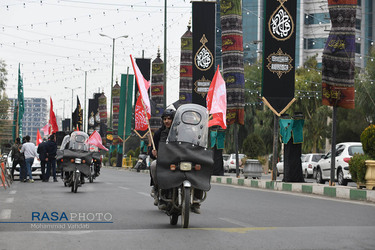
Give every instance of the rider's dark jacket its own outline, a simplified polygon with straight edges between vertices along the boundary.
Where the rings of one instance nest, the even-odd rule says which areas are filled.
[[[155,149],[158,150],[159,143],[160,141],[165,142],[168,136],[169,131],[170,129],[165,127],[164,123],[155,133],[153,137],[154,142],[155,146]],[[157,159],[153,156],[152,151],[152,147],[150,147],[148,153],[152,159]]]

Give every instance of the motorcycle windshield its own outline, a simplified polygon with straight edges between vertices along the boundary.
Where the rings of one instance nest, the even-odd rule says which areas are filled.
[[[87,141],[89,137],[85,132],[79,131],[75,131],[77,132],[73,132],[70,136],[69,149],[74,150],[78,150],[89,151],[89,145],[87,142]]]
[[[206,108],[202,106],[195,104],[187,104],[180,106],[176,112],[169,134],[166,142],[186,142],[194,144],[206,148],[208,144],[208,112]]]

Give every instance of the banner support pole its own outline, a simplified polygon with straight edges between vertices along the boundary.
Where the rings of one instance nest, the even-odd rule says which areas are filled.
[[[124,118],[123,134],[123,138],[125,139],[126,137],[126,127],[127,119],[126,115],[127,111],[128,93],[129,95],[128,91],[128,87],[129,73],[129,67],[127,67],[127,71],[126,86],[126,91],[127,93],[125,101]],[[123,148],[122,153],[123,153],[122,155],[123,159],[126,151],[125,150],[125,144],[126,140],[125,140],[123,140]]]

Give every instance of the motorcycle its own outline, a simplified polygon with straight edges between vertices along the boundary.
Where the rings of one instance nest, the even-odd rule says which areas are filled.
[[[213,168],[213,152],[207,148],[208,140],[208,114],[207,109],[202,106],[195,104],[186,104],[180,106],[177,110],[167,138],[167,142],[159,142],[158,155],[156,169],[156,177],[159,189],[157,193],[159,201],[167,205],[165,211],[170,218],[170,225],[177,225],[178,218],[181,214],[181,227],[188,228],[189,224],[190,208],[195,204],[199,204],[205,200],[210,189],[210,181]],[[204,193],[200,198],[195,197],[195,193]]]
[[[138,156],[138,160],[135,166],[133,167],[138,171],[136,172],[140,172],[140,170],[144,170],[147,169],[147,164],[146,160],[148,156],[145,154],[141,154]]]
[[[61,170],[64,175],[64,186],[68,186],[71,187],[71,192],[77,193],[78,187],[84,183],[84,177],[91,177],[91,165],[97,161],[98,156],[94,156],[94,152],[89,151],[89,144],[87,144],[87,140],[89,137],[85,132],[79,131],[74,131],[70,135],[65,136],[61,145],[60,150],[57,151],[57,155],[56,160],[58,166]],[[99,158],[100,161],[100,155]]]

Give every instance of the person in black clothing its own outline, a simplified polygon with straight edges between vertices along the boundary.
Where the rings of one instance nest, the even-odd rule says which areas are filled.
[[[47,153],[47,143],[46,139],[43,139],[43,142],[38,145],[37,153],[39,154],[39,158],[41,162],[41,163],[42,181],[45,182],[47,181],[46,174],[46,165],[48,160]]]
[[[47,155],[46,162],[47,160],[47,165],[46,182],[48,182],[51,174],[51,169],[52,171],[54,182],[57,182],[56,173],[56,159],[57,145],[55,141],[55,134],[51,134],[49,138],[47,142],[46,141],[47,147],[46,145],[47,151]]]
[[[153,139],[155,146],[155,150],[151,147],[149,150],[149,154],[150,156],[154,161],[151,163],[150,168],[151,179],[150,184],[152,187],[151,196],[154,197],[154,205],[158,205],[158,198],[156,194],[158,192],[158,188],[155,176],[156,172],[156,167],[157,151],[159,144],[160,141],[165,142],[168,136],[168,134],[174,118],[175,112],[173,109],[167,109],[163,112],[162,116],[162,120],[163,124],[162,125],[155,133],[153,137]],[[162,210],[165,205],[166,204],[161,204],[161,208]]]
[[[20,165],[20,181],[22,181],[27,178],[26,177],[25,164],[25,159],[24,154],[20,152],[21,146],[22,146],[20,138],[16,138],[15,143],[12,147],[11,152],[12,165],[11,174],[13,181],[14,179],[14,173],[15,169],[18,164]]]

